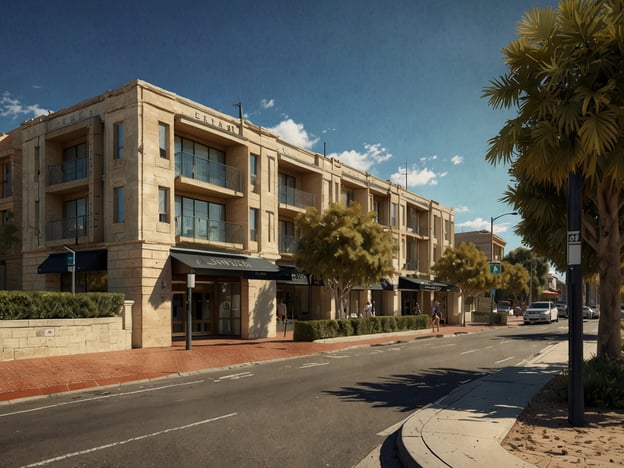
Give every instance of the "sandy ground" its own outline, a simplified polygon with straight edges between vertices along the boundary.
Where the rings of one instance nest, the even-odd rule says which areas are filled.
[[[523,412],[504,440],[502,446],[516,456],[539,467],[624,467],[624,410],[609,411],[593,408],[584,408],[584,426],[574,428],[568,421],[568,403],[556,401],[553,388],[554,379],[540,391]]]

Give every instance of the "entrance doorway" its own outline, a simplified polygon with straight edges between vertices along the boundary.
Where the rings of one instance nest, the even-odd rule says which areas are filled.
[[[211,292],[193,292],[191,296],[192,337],[209,336],[214,334],[213,329]],[[187,294],[177,292],[173,294],[172,309],[172,337],[182,337],[186,336],[188,311],[187,308]]]

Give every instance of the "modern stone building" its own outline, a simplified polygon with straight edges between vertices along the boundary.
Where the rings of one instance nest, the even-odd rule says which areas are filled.
[[[285,299],[290,317],[299,320],[337,317],[329,295],[294,266],[292,255],[295,246],[294,217],[310,206],[323,209],[333,202],[359,202],[364,209],[376,211],[378,222],[390,229],[397,246],[396,275],[379,285],[353,292],[348,312],[360,311],[367,300],[375,300],[377,314],[396,315],[410,311],[417,299],[425,311],[435,296],[442,301],[449,323],[458,322],[458,300],[451,286],[431,281],[429,267],[454,241],[454,211],[410,192],[405,188],[343,165],[339,161],[289,144],[267,130],[241,118],[229,116],[142,81],[136,81],[73,106],[23,123],[19,128],[0,136],[0,162],[4,171],[0,207],[4,223],[10,222],[10,212],[19,229],[20,240],[0,254],[0,289],[122,292],[134,302],[132,314],[132,342],[135,347],[165,346],[186,333],[186,312],[190,296],[193,337],[223,335],[252,339],[276,334],[276,301]],[[187,274],[195,273],[195,284],[189,289]]]

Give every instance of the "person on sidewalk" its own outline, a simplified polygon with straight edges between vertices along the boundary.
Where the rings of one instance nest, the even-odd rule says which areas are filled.
[[[286,321],[287,319],[287,307],[283,299],[281,299],[277,307],[278,321],[282,322],[282,323]]]
[[[439,303],[436,299],[433,304],[432,309],[431,320],[432,332],[439,332],[440,330],[440,321],[441,317]]]
[[[364,306],[363,316],[366,317],[372,316],[371,315],[372,310],[370,302],[367,302],[365,308]]]

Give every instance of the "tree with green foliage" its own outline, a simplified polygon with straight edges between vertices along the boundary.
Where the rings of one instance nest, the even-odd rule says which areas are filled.
[[[624,0],[561,0],[557,8],[536,8],[527,12],[517,27],[518,37],[504,49],[508,71],[485,88],[484,93],[493,108],[517,108],[517,116],[507,121],[496,137],[491,139],[486,159],[493,164],[503,163],[511,166],[510,173],[516,183],[508,190],[507,199],[524,218],[517,230],[536,250],[552,259],[560,268],[567,241],[561,228],[565,225],[566,212],[561,206],[567,198],[567,183],[570,173],[580,174],[584,203],[582,222],[582,237],[585,244],[583,267],[596,267],[600,278],[600,301],[601,309],[597,345],[597,356],[621,357],[620,301],[621,270],[623,246],[624,168],[624,21]]]
[[[527,293],[532,299],[537,299],[543,290],[544,286],[547,282],[547,279],[550,268],[548,261],[545,257],[536,254],[532,251],[522,247],[520,247],[508,252],[505,256],[504,261],[514,265],[521,265],[528,273],[528,278]]]
[[[356,287],[379,283],[383,277],[394,275],[393,258],[393,244],[390,232],[386,232],[383,226],[375,222],[375,212],[362,213],[359,204],[353,203],[347,208],[340,204],[333,204],[321,214],[316,208],[311,207],[296,217],[295,226],[298,240],[294,258],[298,267],[323,283],[331,292],[338,315],[346,308],[349,293]]]
[[[447,248],[442,256],[435,263],[431,268],[431,272],[435,275],[436,280],[444,281],[459,286],[462,295],[467,298],[472,299],[489,291],[495,284],[495,278],[489,273],[489,261],[487,256],[476,247],[474,243],[462,242],[453,248]]]
[[[501,264],[501,273],[499,276],[499,281],[496,293],[497,298],[514,298],[515,301],[522,302],[526,298],[529,291],[529,273],[525,267],[521,264],[514,264],[504,261]]]

